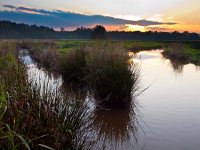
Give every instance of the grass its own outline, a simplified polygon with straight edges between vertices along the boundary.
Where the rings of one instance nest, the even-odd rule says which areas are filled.
[[[142,41],[141,41],[122,41],[124,48],[128,50],[134,50],[132,51],[136,50],[134,51],[142,50],[157,49],[163,47],[163,43],[159,42]]]
[[[75,50],[80,47],[90,44],[94,43],[90,40],[58,40],[59,41],[56,41],[57,46],[58,44],[58,51],[63,54],[69,52],[73,50]]]
[[[60,71],[65,81],[70,82],[78,82],[78,84],[85,84],[85,86],[93,91],[97,100],[97,103],[103,106],[110,107],[125,107],[130,101],[130,96],[132,92],[136,90],[138,82],[139,76],[138,68],[136,67],[130,68],[128,61],[128,56],[126,51],[119,45],[115,44],[105,41],[97,41],[89,47],[83,47],[79,49],[66,53],[66,55],[62,56],[61,62]]]
[[[58,47],[55,41],[48,40],[36,41],[38,40],[33,41],[25,40],[27,41],[23,41],[18,45],[21,47],[29,50],[31,56],[38,64],[40,66],[47,68],[49,70],[53,71],[57,69],[58,65],[58,56],[59,54],[57,48],[58,50]]]
[[[86,130],[89,124],[89,111],[85,106],[81,105],[79,106],[70,99],[69,97],[65,96],[65,92],[61,88],[57,87],[55,91],[51,92],[48,90],[52,85],[47,84],[50,82],[45,82],[46,84],[41,80],[37,83],[28,79],[26,68],[18,61],[16,53],[18,48],[18,44],[4,41],[0,43],[0,84],[0,149],[71,149],[89,149],[90,144],[87,140]],[[9,67],[1,67],[6,64]]]
[[[128,63],[128,56],[126,51],[122,49],[122,47],[115,45],[105,44],[103,47],[98,45],[90,50],[90,55],[89,53],[88,60],[87,70],[88,76],[87,74],[86,78],[89,83],[88,83],[92,89],[94,89],[96,97],[99,103],[104,106],[109,107],[124,107],[127,105],[129,105],[131,93],[136,90],[138,86],[139,76],[139,71],[137,67],[135,66],[131,69]]]
[[[137,41],[109,41],[110,43],[117,44],[121,43],[124,49],[129,50],[145,50],[159,48],[163,47],[163,43],[159,42]],[[95,42],[91,40],[59,40],[55,42],[58,46],[58,51],[61,53],[65,53],[76,49],[83,46],[88,46],[95,45]]]
[[[168,43],[166,48],[165,49],[164,53],[163,51],[164,56],[168,58],[173,61],[178,61],[176,60],[182,61],[183,64],[192,63],[196,65],[200,65],[200,42],[199,42],[195,41],[197,42],[192,42],[172,43]]]
[[[60,68],[59,72],[61,73],[64,80],[65,81],[69,83],[72,82],[79,82],[83,81],[84,72],[86,65],[85,53],[84,49],[80,48],[77,48],[77,49],[62,55],[60,58]]]

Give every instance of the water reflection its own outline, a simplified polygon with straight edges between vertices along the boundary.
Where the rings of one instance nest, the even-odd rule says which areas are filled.
[[[102,147],[105,149],[120,149],[124,146],[126,146],[123,144],[130,140],[130,136],[132,139],[134,136],[134,140],[136,143],[137,139],[137,129],[138,125],[137,122],[137,118],[133,107],[131,105],[131,107],[124,109],[114,109],[110,110],[100,109],[96,109],[94,113],[93,120],[93,127],[95,131],[97,136],[98,146]]]
[[[189,64],[184,60],[183,60],[176,58],[168,58],[165,54],[164,56],[163,50],[157,49],[159,50],[143,51],[136,53],[129,53],[129,56],[133,56],[132,57],[129,61],[129,62],[134,63],[142,63],[143,61],[147,61],[151,64],[152,63],[159,62],[157,61],[163,60],[165,62],[169,62],[169,63],[171,67],[174,71],[176,73],[182,73],[184,68],[184,65]]]
[[[170,57],[166,56],[163,52],[162,54],[162,58],[166,60],[166,59],[170,61],[170,66],[173,68],[174,72],[179,73],[183,73],[184,65],[188,64],[186,60],[175,58],[177,57]]]
[[[79,85],[69,84],[71,85],[63,83],[62,85],[62,89],[65,91],[66,95],[68,98],[69,99],[73,101],[77,106],[82,106],[86,103],[88,95],[88,92],[86,88],[78,86]]]
[[[28,67],[36,66],[33,64],[35,64],[31,57],[30,57],[29,53],[27,49],[20,49],[19,52],[19,58],[23,64],[27,66]]]

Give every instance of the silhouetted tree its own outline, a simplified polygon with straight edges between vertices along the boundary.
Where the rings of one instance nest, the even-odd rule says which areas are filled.
[[[64,27],[61,27],[60,31],[63,32],[65,31]]]
[[[106,30],[103,26],[99,25],[98,25],[94,27],[92,32],[91,37],[93,39],[106,39]]]

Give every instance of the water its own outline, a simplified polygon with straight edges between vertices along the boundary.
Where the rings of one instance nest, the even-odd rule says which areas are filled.
[[[60,75],[54,74],[48,71],[43,68],[39,68],[37,65],[37,64],[31,57],[28,50],[26,49],[20,49],[19,53],[19,57],[22,63],[26,65],[27,69],[28,77],[29,82],[34,86],[36,85],[40,89],[41,96],[43,92],[47,92],[43,90],[43,87],[47,87],[45,88],[49,90],[48,91],[52,93],[52,92],[56,92],[57,90],[61,90],[62,83],[63,83],[62,79]],[[41,86],[42,88],[40,88]]]
[[[140,131],[138,134],[138,143],[135,145],[144,145],[143,150],[154,150],[158,149],[167,150],[199,150],[200,146],[200,116],[199,118],[200,110],[200,95],[199,91],[200,87],[199,80],[200,82],[200,72],[195,65],[189,64],[188,65],[176,64],[176,62],[171,62],[163,58],[161,54],[162,51],[158,50],[159,51],[144,51],[137,54],[137,58],[134,61],[141,64],[142,78],[142,85],[149,85],[151,84],[150,88],[137,98],[138,102],[139,102],[141,107],[139,109],[142,115],[142,119],[145,123],[144,128],[144,135]]]
[[[200,82],[200,71],[198,67],[192,64],[185,64],[179,61],[175,61],[171,62],[170,60],[163,58],[162,53],[161,55],[162,50],[156,50],[154,51],[143,51],[136,54],[131,61],[140,65],[142,77],[141,82],[143,88],[150,86],[147,90],[133,100],[135,105],[125,110],[100,110],[94,109],[93,123],[92,130],[94,131],[92,136],[93,136],[97,144],[92,149],[105,149],[109,150],[113,149],[124,150],[182,150],[200,150],[200,116],[199,118],[200,110],[200,95],[199,91],[200,87],[199,80]],[[59,77],[56,78],[44,70],[38,68],[27,53],[21,59],[27,61],[28,69],[28,73],[31,78],[36,79],[42,74],[42,78],[48,77],[52,83],[55,83],[61,86],[63,78]],[[89,106],[93,107],[94,105],[87,96],[86,91],[85,96]]]

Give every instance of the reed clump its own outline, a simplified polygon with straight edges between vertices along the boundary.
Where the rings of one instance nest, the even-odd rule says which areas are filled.
[[[129,57],[124,49],[118,45],[113,45],[108,43],[103,46],[103,47],[98,45],[93,47],[88,57],[87,64],[88,62],[87,69],[87,79],[88,83],[92,89],[94,89],[98,102],[99,102],[103,105],[110,107],[123,107],[127,105],[129,105],[131,99],[130,97],[132,93],[138,87],[139,77],[139,71],[137,67],[136,66],[132,66],[132,68],[128,63]]]

